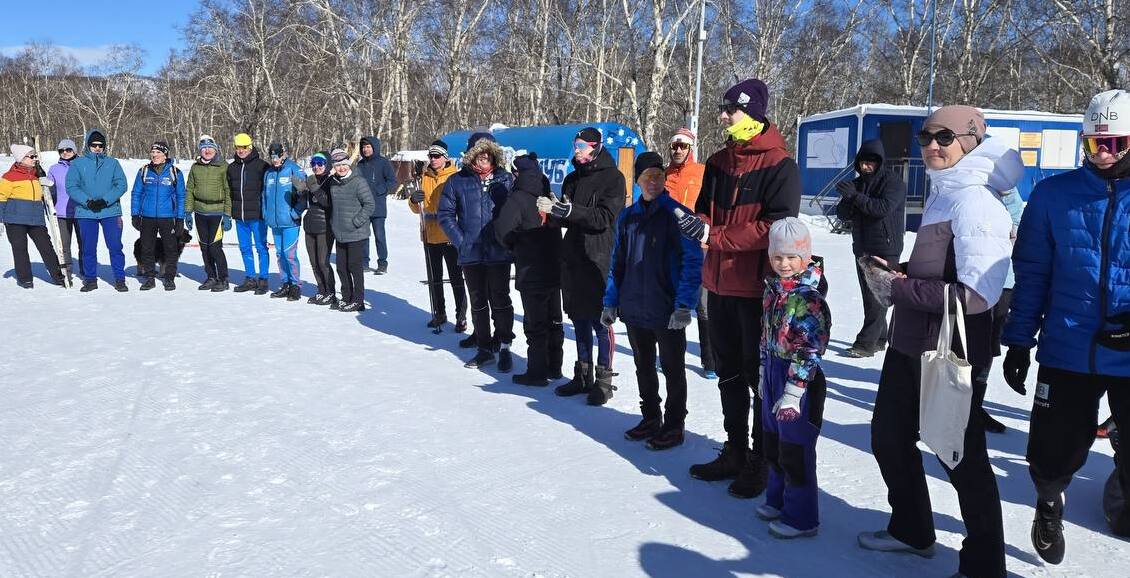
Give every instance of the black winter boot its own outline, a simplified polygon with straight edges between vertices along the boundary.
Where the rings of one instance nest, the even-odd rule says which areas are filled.
[[[156,286],[155,278],[151,276],[147,276],[142,284],[141,283],[140,290],[143,291],[153,290]]]
[[[571,396],[583,393],[587,393],[594,385],[595,381],[593,364],[587,362],[577,361],[574,368],[574,376],[571,381],[555,388],[555,394],[559,396]]]
[[[728,491],[732,496],[743,499],[752,499],[762,494],[767,484],[768,469],[763,456],[756,452],[748,451],[744,467],[733,482],[729,485]]]
[[[294,284],[290,286],[287,296],[286,296],[288,301],[296,301],[300,300],[301,296],[301,290],[299,285]]]
[[[279,289],[275,291],[270,293],[270,298],[284,298],[288,297],[290,289],[290,283],[284,283]]]
[[[676,424],[665,424],[658,432],[648,440],[646,445],[650,449],[659,451],[669,449],[683,444],[684,440],[684,429],[682,425]]]
[[[114,286],[115,290],[119,292],[128,292],[128,287],[124,279],[116,279]]]
[[[645,414],[639,423],[634,427],[625,432],[625,438],[632,441],[639,441],[647,439],[653,436],[659,432],[662,426],[662,418],[658,415],[649,415]]]
[[[216,280],[212,278],[208,278],[208,279],[199,286],[198,285],[198,290],[203,291],[210,291],[216,283]]]
[[[224,292],[230,289],[230,285],[227,279],[217,279],[211,289],[211,292]]]
[[[465,363],[465,368],[478,369],[495,362],[495,356],[490,350],[484,349],[479,349],[476,355],[472,359]]]
[[[690,475],[697,479],[708,481],[716,481],[735,478],[744,468],[748,453],[748,449],[743,446],[734,446],[730,442],[726,442],[717,458],[710,462],[692,465],[690,469]]]
[[[255,295],[260,295],[267,294],[269,290],[267,280],[266,278],[261,278],[257,280],[256,285],[254,292]]]
[[[597,406],[604,405],[607,401],[613,397],[613,391],[617,389],[612,383],[612,378],[617,375],[609,368],[597,366],[595,370],[595,385],[589,390],[587,398],[587,404]]]
[[[258,285],[257,279],[253,277],[245,277],[244,281],[241,284],[234,288],[234,292],[238,293],[242,293],[250,291],[254,291]]]
[[[98,288],[98,283],[96,279],[90,279],[88,280],[84,280],[80,290],[82,292],[87,292],[95,290]]]
[[[498,368],[500,372],[507,373],[512,370],[513,362],[511,353],[509,347],[509,343],[501,345],[498,351]]]

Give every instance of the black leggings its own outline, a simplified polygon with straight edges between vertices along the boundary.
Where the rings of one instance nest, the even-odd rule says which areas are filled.
[[[142,217],[139,241],[140,247],[138,258],[138,277],[156,277],[158,273],[156,269],[156,249],[159,236],[162,249],[163,259],[163,265],[159,275],[165,279],[172,279],[176,277],[179,256],[175,228],[175,220],[171,218],[156,218]]]
[[[364,252],[368,242],[368,238],[361,240],[347,243],[337,242],[337,258],[336,263],[341,285],[341,300],[345,303],[351,303],[364,304]]]
[[[195,213],[195,223],[197,230],[206,273],[208,278],[224,281],[228,281],[228,268],[225,255],[223,251],[223,231],[221,226],[223,215],[210,215]]]
[[[34,243],[46,268],[53,279],[57,279],[61,275],[59,262],[46,226],[33,226],[18,224],[6,224],[6,233],[11,244],[16,275],[18,282],[29,282],[33,280],[30,259],[28,251],[28,237]]]
[[[334,240],[332,233],[328,231],[324,233],[313,234],[305,233],[306,246],[316,281],[318,295],[335,294],[335,279],[333,271],[330,265],[330,254],[333,248]]]

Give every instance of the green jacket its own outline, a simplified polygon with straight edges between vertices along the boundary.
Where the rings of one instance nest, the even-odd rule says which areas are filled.
[[[194,163],[189,172],[186,184],[185,213],[197,212],[208,214],[222,214],[231,216],[231,195],[226,170],[226,163],[217,155],[210,163],[206,163],[200,158]]]

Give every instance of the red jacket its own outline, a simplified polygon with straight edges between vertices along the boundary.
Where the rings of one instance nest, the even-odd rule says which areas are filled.
[[[783,137],[774,125],[769,125],[762,134],[748,142],[731,142],[707,159],[702,188],[695,207],[696,211],[709,226],[708,248],[703,271],[703,284],[707,290],[721,295],[760,298],[764,289],[764,278],[770,270],[767,253],[769,228],[773,221],[798,214],[801,195],[801,185],[798,166],[787,150]]]

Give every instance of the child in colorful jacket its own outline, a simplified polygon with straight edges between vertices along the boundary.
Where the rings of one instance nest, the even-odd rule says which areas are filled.
[[[819,524],[817,499],[815,447],[822,423],[826,385],[820,362],[828,344],[831,322],[830,312],[824,297],[826,290],[822,259],[811,256],[811,235],[802,221],[793,216],[772,223],[769,233],[769,256],[774,275],[768,276],[763,297],[760,397],[764,437],[763,452],[770,466],[765,503],[757,509],[757,516],[769,522],[769,533],[778,539],[815,536]]]

